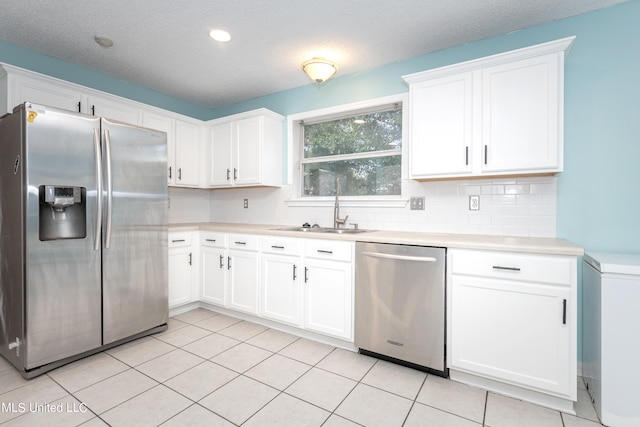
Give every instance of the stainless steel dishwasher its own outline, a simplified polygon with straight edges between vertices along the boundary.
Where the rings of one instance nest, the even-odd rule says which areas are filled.
[[[448,376],[445,360],[445,266],[446,248],[390,244],[356,242],[355,295],[355,344],[362,353],[428,370],[441,376]]]

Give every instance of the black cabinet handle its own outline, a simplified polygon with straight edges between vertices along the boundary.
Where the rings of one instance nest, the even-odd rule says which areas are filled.
[[[205,241],[210,242],[214,242],[217,240],[215,239],[205,239]]]
[[[219,255],[219,266],[221,270],[224,266],[224,257],[223,255]]]
[[[229,181],[230,179],[230,169],[227,168],[226,173],[226,180]]]
[[[295,281],[297,277],[297,273],[296,275],[297,269],[297,267],[294,263],[293,266],[293,280]]]
[[[228,260],[227,269],[230,270],[232,266],[231,263],[231,258],[229,255]]]
[[[181,168],[179,168],[178,171],[178,180],[182,180],[181,175]]]
[[[495,266],[494,267],[493,265],[493,269],[499,270],[516,271],[521,271],[521,269],[516,267]]]
[[[318,253],[331,254],[333,254],[333,251],[323,250],[317,250]]]
[[[468,165],[469,163],[469,148],[467,145],[465,148],[465,165]]]
[[[177,240],[172,240],[173,243],[181,242],[185,242],[185,239],[175,239]]]
[[[172,177],[172,168],[170,165],[169,170],[169,179],[173,178]]]
[[[77,104],[77,112],[81,112],[81,103],[80,100]]]
[[[91,108],[92,115],[95,116],[95,106],[94,104]]]
[[[237,241],[233,243],[236,243],[234,244],[241,245],[245,245],[248,243],[240,241]]]
[[[484,163],[486,166],[488,159],[487,161],[488,157],[488,146],[486,145],[484,145]]]
[[[189,265],[192,265],[192,253],[189,253]]]
[[[563,299],[563,324],[566,325],[567,305],[567,300],[565,299]]]
[[[276,249],[285,249],[285,247],[284,246],[272,245],[271,248]]]
[[[308,281],[308,267],[305,267],[304,278],[304,282],[307,283]]]
[[[234,180],[237,180],[238,178],[237,168],[234,168]]]

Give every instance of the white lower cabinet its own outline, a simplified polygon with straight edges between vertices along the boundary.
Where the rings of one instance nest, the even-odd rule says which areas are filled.
[[[228,294],[228,307],[237,310],[254,314],[258,314],[259,258],[259,237],[257,236],[238,234],[229,234],[228,237],[227,278]]]
[[[262,247],[261,296],[261,306],[260,315],[266,318],[296,326],[301,326],[301,314],[302,310],[301,295],[303,280],[301,265],[302,261],[302,249],[303,243],[302,239],[273,237],[274,236],[263,237]]]
[[[201,271],[202,293],[201,298],[205,302],[222,306],[227,306],[227,267],[228,263],[227,246],[227,235],[224,233],[206,232],[200,232],[201,256]]]
[[[304,287],[304,328],[351,341],[353,341],[353,254],[355,246],[353,242],[337,241],[329,241],[314,239],[305,239]]]
[[[300,327],[318,333],[352,341],[353,337],[353,261],[354,242],[314,239],[301,239],[265,237],[262,247],[261,315],[267,318]]]
[[[169,308],[171,308],[191,302],[195,300],[193,289],[195,279],[194,256],[194,252],[192,242],[192,232],[173,232],[168,235],[169,239],[168,246],[168,298]]]
[[[453,379],[457,371],[573,401],[576,401],[576,257],[449,249],[450,289],[451,293],[449,334],[451,354],[449,363]]]

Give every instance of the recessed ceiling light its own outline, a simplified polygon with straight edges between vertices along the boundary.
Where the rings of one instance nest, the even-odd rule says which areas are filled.
[[[231,37],[231,35],[226,31],[218,29],[217,29],[210,31],[210,37],[215,40],[221,42],[226,42],[230,41]]]

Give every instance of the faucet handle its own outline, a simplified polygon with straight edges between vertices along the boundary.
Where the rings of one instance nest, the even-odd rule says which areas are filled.
[[[358,223],[352,223],[348,224],[353,226],[356,231],[357,229],[358,231],[359,227]]]

